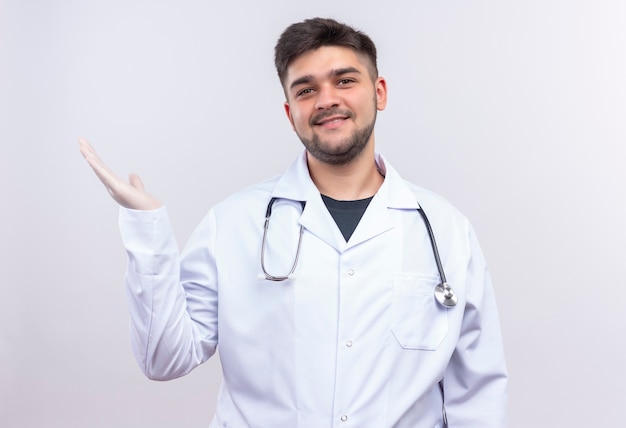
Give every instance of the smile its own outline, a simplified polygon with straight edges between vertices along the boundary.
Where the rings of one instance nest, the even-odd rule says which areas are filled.
[[[325,125],[330,125],[334,124],[339,123],[347,119],[348,118],[341,116],[343,117],[333,117],[329,118],[316,122],[316,125],[324,126]]]
[[[340,111],[337,110],[333,111],[329,111],[323,112],[311,118],[311,124],[315,126],[328,127],[340,126],[345,120],[349,119],[353,116],[351,112],[347,110]]]

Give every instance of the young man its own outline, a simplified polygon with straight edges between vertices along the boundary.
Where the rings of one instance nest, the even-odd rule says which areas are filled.
[[[118,178],[103,164],[86,141],[81,139],[81,152],[121,207],[120,229],[129,255],[127,282],[134,353],[144,373],[152,379],[170,379],[185,375],[219,350],[224,374],[217,410],[210,427],[444,427],[448,427],[501,428],[505,426],[507,378],[493,290],[479,245],[468,221],[442,198],[406,182],[375,149],[373,132],[377,111],[386,108],[387,82],[377,74],[375,46],[366,35],[330,19],[311,19],[288,27],[277,42],[275,62],[286,95],[285,110],[291,125],[307,149],[282,176],[236,193],[210,210],[180,256],[163,205],[144,191],[139,177],[131,176],[129,184]],[[431,223],[436,245],[429,233]]]

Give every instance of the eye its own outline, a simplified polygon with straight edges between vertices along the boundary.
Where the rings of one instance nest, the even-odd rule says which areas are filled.
[[[338,86],[344,86],[348,85],[352,83],[354,83],[354,79],[346,78],[342,78],[344,79],[340,79],[337,83]]]
[[[314,91],[313,88],[306,88],[301,90],[296,93],[296,97],[299,97],[307,95],[313,92]]]

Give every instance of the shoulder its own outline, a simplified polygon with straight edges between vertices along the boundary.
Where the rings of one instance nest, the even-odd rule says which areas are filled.
[[[274,177],[239,190],[213,205],[205,215],[196,229],[196,233],[204,233],[213,237],[212,239],[218,239],[219,236],[227,236],[231,237],[245,231],[249,231],[251,227],[255,230],[259,229],[258,225],[262,225],[272,190],[278,177]]]
[[[458,234],[467,235],[468,229],[471,227],[468,218],[454,205],[446,198],[439,194],[406,181],[406,184],[414,195],[421,208],[436,229],[454,231]]]
[[[378,153],[376,156],[376,162],[379,169],[385,177],[384,191],[389,203],[389,207],[406,208],[416,208],[418,204],[426,213],[435,216],[445,215],[460,218],[464,218],[458,209],[454,206],[444,197],[434,192],[417,185],[403,178],[388,160]]]
[[[419,205],[426,211],[434,211],[440,213],[446,213],[449,215],[457,217],[465,218],[461,211],[455,206],[445,197],[437,193],[419,186],[413,183],[404,180],[405,184],[414,195]]]
[[[234,215],[252,211],[254,207],[267,205],[273,190],[280,177],[276,176],[237,191],[215,205],[212,209],[217,215]]]

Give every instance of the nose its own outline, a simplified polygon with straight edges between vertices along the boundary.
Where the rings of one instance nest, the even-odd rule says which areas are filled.
[[[338,95],[337,90],[334,86],[330,85],[322,85],[318,90],[315,108],[319,110],[323,110],[332,108],[340,106],[340,100]]]

